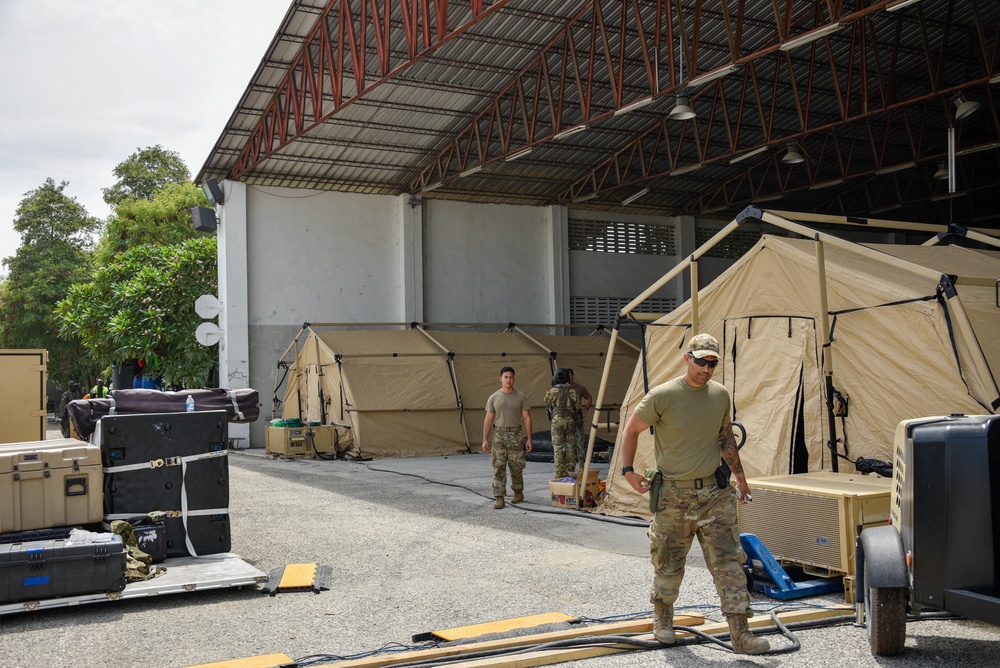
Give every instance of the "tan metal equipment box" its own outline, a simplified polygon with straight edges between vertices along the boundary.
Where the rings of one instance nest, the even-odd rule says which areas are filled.
[[[322,425],[295,427],[278,427],[267,425],[265,429],[265,450],[267,454],[279,455],[287,457],[304,456],[308,457],[327,453],[334,454],[335,442],[335,425]]]
[[[0,445],[0,533],[12,532],[96,523],[102,521],[103,507],[103,474],[100,447],[72,439],[52,439],[50,440]]]
[[[48,353],[44,350],[0,349],[0,434],[0,443],[25,442],[46,439],[46,400],[47,363]]]
[[[856,574],[855,545],[859,525],[864,528],[888,524],[892,479],[854,474],[823,472],[757,478],[748,480],[754,501],[739,506],[740,532],[755,534],[779,563],[800,566],[806,573],[822,577],[845,576],[845,592],[849,602],[853,602],[853,582]]]

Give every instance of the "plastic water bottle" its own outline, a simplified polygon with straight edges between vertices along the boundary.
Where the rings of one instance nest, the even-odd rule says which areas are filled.
[[[188,395],[185,403],[187,412],[194,412],[195,408],[195,403],[192,395]]]

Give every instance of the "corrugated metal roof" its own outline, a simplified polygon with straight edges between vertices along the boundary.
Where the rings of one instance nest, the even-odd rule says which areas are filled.
[[[733,213],[752,202],[781,200],[781,208],[865,216],[894,207],[891,217],[926,222],[961,222],[979,227],[1000,227],[1000,198],[995,187],[1000,160],[1000,121],[995,98],[1000,90],[1000,2],[927,0],[888,12],[898,0],[878,0],[828,15],[841,4],[796,0],[781,4],[652,0],[457,0],[427,4],[447,11],[447,17],[422,13],[422,3],[392,1],[390,16],[371,17],[372,4],[356,0],[294,1],[198,178],[237,178],[248,183],[391,194],[406,192],[467,201],[568,205],[663,215]],[[947,154],[947,127],[957,130],[959,196],[943,199],[943,182],[932,177]],[[685,92],[699,116],[691,121],[666,120],[678,92]],[[961,93],[982,105],[975,113],[956,121],[954,97]],[[830,33],[787,52],[779,47],[819,29]],[[782,162],[790,140],[807,161],[793,166]],[[736,63],[734,73],[694,86],[701,76]],[[650,102],[628,113],[615,113],[634,102]],[[623,209],[621,202],[647,188],[647,192]],[[585,124],[587,129],[562,138],[561,132]]]

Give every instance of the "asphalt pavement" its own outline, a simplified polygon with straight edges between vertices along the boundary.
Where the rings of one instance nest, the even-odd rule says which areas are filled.
[[[526,503],[493,510],[488,455],[480,454],[367,461],[280,460],[255,449],[234,451],[229,459],[233,551],[265,573],[289,564],[316,563],[332,568],[331,588],[321,592],[282,592],[271,597],[255,587],[186,593],[0,616],[0,666],[127,666],[182,667],[281,652],[310,666],[317,655],[350,657],[385,648],[411,645],[414,634],[557,611],[578,619],[616,621],[649,612],[650,569],[644,523],[553,509],[547,496],[552,464],[529,462],[526,472]],[[610,667],[732,664],[770,666],[997,666],[1000,647],[1000,627],[959,619],[911,621],[902,657],[874,659],[869,650],[865,629],[851,624],[795,631],[801,648],[785,653],[753,657],[737,656],[711,643],[638,651],[572,661],[571,665]],[[704,614],[709,621],[723,621],[712,581],[697,546],[693,547],[676,611]],[[839,593],[785,604],[754,594],[754,608],[763,616],[775,608],[792,609],[843,604]],[[794,649],[789,639],[768,635],[774,649]],[[607,464],[598,465],[603,480]]]

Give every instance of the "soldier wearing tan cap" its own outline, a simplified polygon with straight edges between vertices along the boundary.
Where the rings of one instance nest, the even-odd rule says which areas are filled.
[[[622,476],[640,494],[650,493],[656,504],[649,531],[651,559],[654,571],[651,600],[654,605],[654,638],[668,645],[676,641],[672,626],[673,604],[677,598],[691,541],[697,536],[721,600],[721,608],[730,626],[732,647],[735,653],[760,654],[769,650],[768,641],[753,636],[746,621],[752,612],[742,565],[747,559],[739,541],[737,502],[744,503],[751,499],[732,429],[730,395],[725,386],[711,379],[721,359],[718,340],[707,334],[693,336],[684,353],[685,373],[654,388],[644,397],[627,421],[622,436]],[[639,435],[653,426],[656,473],[650,478],[632,470]],[[715,473],[720,464],[720,455],[729,465],[738,487],[717,485]]]

